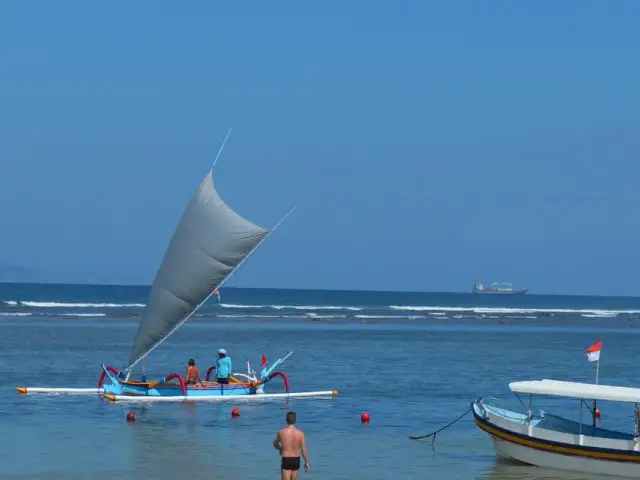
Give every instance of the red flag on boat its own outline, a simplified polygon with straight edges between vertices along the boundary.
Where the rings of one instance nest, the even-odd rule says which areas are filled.
[[[263,367],[267,364],[267,360],[265,355],[263,353],[262,355],[261,362],[261,366]]]
[[[596,343],[589,347],[586,351],[587,356],[589,361],[591,362],[596,361],[598,361],[600,357],[600,353],[602,345],[602,339]]]

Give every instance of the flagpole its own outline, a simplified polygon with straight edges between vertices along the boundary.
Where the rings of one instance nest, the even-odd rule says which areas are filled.
[[[598,385],[599,375],[599,367],[602,347],[602,343],[601,342],[600,353],[598,357],[596,371],[596,385]],[[600,342],[604,341],[603,340],[603,337],[602,336]]]
[[[596,363],[596,385],[598,385],[599,377],[599,367],[601,354],[603,337],[601,337],[600,342],[601,342],[600,351],[598,355],[598,359]],[[596,419],[597,403],[595,399],[593,401],[593,425],[595,428],[596,424]]]

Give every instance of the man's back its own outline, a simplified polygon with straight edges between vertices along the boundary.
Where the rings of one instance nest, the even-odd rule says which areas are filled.
[[[287,412],[287,427],[280,429],[277,434],[274,440],[273,445],[279,452],[281,456],[281,477],[283,480],[296,479],[300,465],[300,452],[305,462],[304,467],[307,472],[309,468],[305,437],[303,432],[295,427],[296,417],[295,412]]]
[[[195,366],[189,365],[187,368],[187,381],[190,381],[195,382],[200,377],[199,373],[199,369]]]
[[[284,457],[298,457],[300,454],[300,450],[303,443],[304,435],[302,431],[292,425],[282,428],[279,432],[279,437],[282,445],[281,456]]]

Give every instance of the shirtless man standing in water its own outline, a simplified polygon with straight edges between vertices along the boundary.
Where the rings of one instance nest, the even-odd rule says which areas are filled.
[[[296,480],[300,466],[300,450],[305,462],[304,467],[305,471],[308,471],[310,467],[308,460],[304,433],[295,427],[296,417],[295,412],[288,412],[286,417],[287,427],[281,429],[277,434],[274,440],[273,445],[279,452],[282,458],[281,465],[281,480]]]

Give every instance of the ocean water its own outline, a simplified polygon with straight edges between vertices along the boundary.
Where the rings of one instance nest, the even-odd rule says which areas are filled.
[[[498,406],[523,409],[508,389],[509,381],[546,378],[592,382],[596,366],[586,360],[585,349],[603,336],[600,383],[638,386],[636,353],[640,338],[640,298],[574,297],[525,295],[516,297],[442,293],[400,293],[222,289],[221,304],[208,304],[148,358],[150,378],[184,371],[187,359],[194,357],[203,371],[214,361],[216,348],[225,347],[234,361],[234,370],[244,370],[246,358],[257,366],[263,353],[270,362],[293,350],[294,354],[282,365],[295,391],[340,389],[338,397],[207,404],[110,404],[93,395],[17,395],[13,386],[96,386],[102,363],[124,368],[148,290],[144,287],[0,284],[0,478],[47,478],[252,479],[279,478],[279,456],[270,443],[289,409],[298,412],[298,426],[306,432],[312,470],[299,478],[355,478],[516,479],[586,478],[579,476],[497,461],[489,438],[474,425],[470,414],[437,436],[436,442],[408,440],[408,436],[428,433],[457,418],[479,396],[491,397]],[[633,407],[600,401],[602,427],[633,431]],[[578,401],[537,397],[534,406],[578,420]],[[265,387],[269,393],[284,390],[276,379]],[[124,421],[130,410],[138,414],[135,424]],[[371,414],[369,425],[359,423],[363,411]],[[240,408],[240,418],[231,418],[231,408]]]

